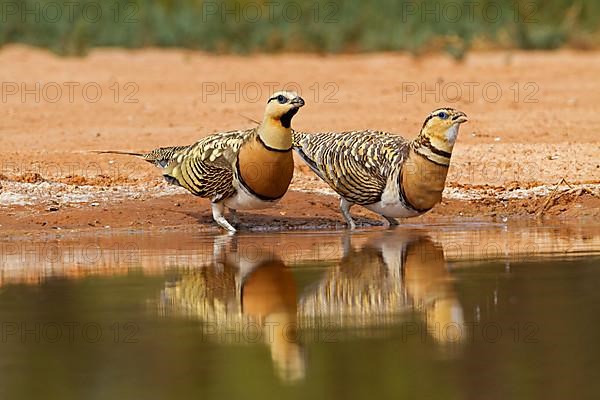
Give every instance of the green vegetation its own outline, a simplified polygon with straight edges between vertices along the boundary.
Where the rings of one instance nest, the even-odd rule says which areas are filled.
[[[445,51],[460,59],[471,47],[495,47],[533,49],[550,49],[566,46],[589,48],[599,44],[600,1],[594,0],[522,0],[518,1],[502,0],[426,0],[418,1],[379,0],[372,2],[361,0],[68,0],[3,0],[0,4],[0,45],[8,43],[24,43],[48,48],[60,54],[78,55],[95,46],[114,46],[134,48],[148,46],[191,48],[223,53],[228,52],[240,53],[289,51],[346,52],[403,50],[417,54],[428,51]]]

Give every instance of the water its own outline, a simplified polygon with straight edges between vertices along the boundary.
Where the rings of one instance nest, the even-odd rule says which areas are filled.
[[[98,237],[69,235],[32,240],[26,237],[0,241],[0,395],[2,399],[210,398],[395,398],[493,399],[520,398],[598,398],[600,365],[600,227],[508,227],[496,225],[463,226],[410,226],[388,232],[241,235],[237,238],[202,236],[192,232],[132,233]]]

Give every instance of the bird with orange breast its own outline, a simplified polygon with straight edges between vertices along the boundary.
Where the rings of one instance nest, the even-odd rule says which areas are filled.
[[[212,203],[212,215],[215,222],[224,229],[230,232],[236,232],[236,228],[222,215],[226,207],[230,210],[233,218],[237,219],[236,210],[248,210],[265,208],[275,204],[285,195],[292,179],[294,168],[292,150],[292,137],[291,120],[305,103],[303,99],[294,92],[282,91],[274,94],[268,100],[263,120],[256,128],[215,133],[187,146],[162,147],[147,153],[136,153],[113,151],[104,151],[96,153],[122,154],[138,156],[162,169],[163,176],[169,183],[183,187],[196,196],[210,199]]]
[[[383,216],[389,225],[397,225],[395,218],[406,218],[420,215],[430,210],[441,200],[453,149],[457,138],[460,125],[468,120],[463,112],[450,108],[442,108],[434,111],[426,118],[418,136],[410,141],[391,133],[370,130],[330,133],[311,133],[294,132],[294,148],[307,165],[341,197],[340,208],[345,220],[350,228],[354,229],[356,225],[350,213],[351,206],[360,205]]]

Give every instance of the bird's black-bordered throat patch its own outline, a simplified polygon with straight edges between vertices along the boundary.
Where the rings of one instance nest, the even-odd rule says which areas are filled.
[[[292,118],[296,115],[299,110],[299,107],[293,107],[288,111],[280,117],[281,125],[285,128],[289,129],[291,126],[291,122]]]

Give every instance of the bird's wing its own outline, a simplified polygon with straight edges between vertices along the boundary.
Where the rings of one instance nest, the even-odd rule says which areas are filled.
[[[314,172],[333,188],[336,192],[349,201],[358,204],[372,204],[380,201],[390,175],[393,169],[401,163],[405,156],[409,142],[399,136],[383,132],[369,130],[335,133],[326,133],[310,134],[298,132],[294,132],[294,148]]]
[[[236,161],[238,152],[243,144],[253,136],[255,129],[217,133],[202,139],[190,146],[183,147],[163,148],[161,159],[165,177],[169,182],[180,185],[199,197],[211,198],[215,202],[230,197],[236,192],[232,184],[233,178],[233,166]]]

